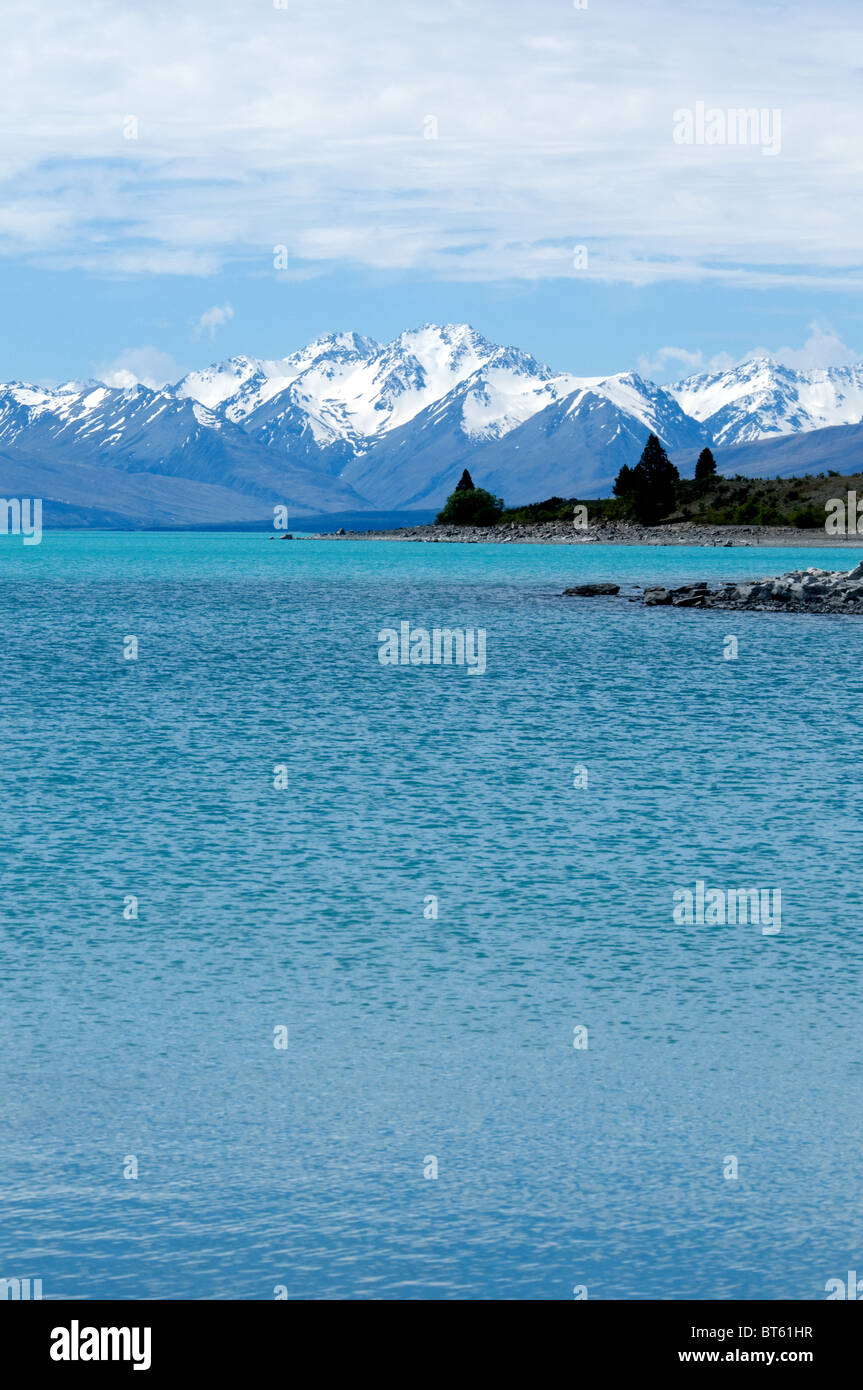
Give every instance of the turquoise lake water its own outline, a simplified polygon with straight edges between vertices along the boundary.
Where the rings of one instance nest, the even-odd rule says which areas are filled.
[[[0,1277],[42,1278],[45,1298],[249,1298],[416,1298],[569,1299],[579,1285],[593,1298],[823,1298],[826,1280],[863,1266],[863,1198],[857,1170],[863,1139],[860,700],[863,693],[863,620],[851,617],[708,613],[559,597],[564,586],[589,578],[644,582],[776,574],[800,565],[851,568],[863,551],[433,545],[313,540],[278,543],[259,535],[49,534],[37,548],[7,536],[0,547],[1,748]],[[406,620],[414,626],[484,627],[488,670],[380,665],[377,632]],[[781,890],[781,932],[766,936],[757,924],[677,925],[672,894],[696,884]],[[138,897],[138,919],[123,918],[127,894]],[[139,638],[137,661],[122,655],[128,635]],[[287,766],[288,788],[274,787],[275,765]]]

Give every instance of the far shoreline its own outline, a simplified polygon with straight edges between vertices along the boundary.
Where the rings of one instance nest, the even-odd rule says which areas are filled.
[[[863,549],[863,535],[829,535],[822,529],[804,529],[759,525],[696,525],[684,522],[645,527],[634,524],[610,522],[579,528],[563,521],[531,524],[510,524],[485,528],[466,526],[440,526],[433,523],[374,531],[339,530],[315,533],[314,539],[339,540],[380,540],[402,542],[457,544],[541,544],[585,546],[613,545],[697,546],[719,548],[814,548]]]

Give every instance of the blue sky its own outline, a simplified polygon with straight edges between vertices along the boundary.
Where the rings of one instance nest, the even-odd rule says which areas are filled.
[[[627,0],[535,0],[529,7],[511,0],[330,0],[178,1],[141,6],[100,0],[7,1],[0,71],[0,378],[49,381],[88,376],[163,380],[235,352],[276,358],[327,332],[351,328],[383,340],[425,321],[468,321],[492,340],[515,343],[555,367],[589,375],[635,368],[662,381],[767,350],[796,366],[835,365],[863,357],[863,203],[858,172],[863,35],[852,4],[642,4]],[[679,138],[681,121],[700,108],[721,117],[708,144]],[[732,144],[725,115],[734,109],[763,114]]]

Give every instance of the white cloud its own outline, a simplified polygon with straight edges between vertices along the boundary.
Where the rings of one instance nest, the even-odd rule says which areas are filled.
[[[641,374],[653,380],[673,379],[701,372],[712,372],[724,370],[734,365],[734,359],[726,353],[713,354],[708,360],[700,349],[693,351],[673,346],[666,346],[657,350],[653,357],[643,356],[638,359],[638,369]]]
[[[800,349],[781,347],[770,354],[781,364],[801,370],[858,364],[861,360],[860,353],[844,344],[835,332],[814,323],[810,325],[810,335]]]
[[[178,379],[182,374],[182,370],[170,355],[152,346],[126,348],[111,362],[95,369],[94,376],[107,385],[129,389],[139,383],[154,389]]]
[[[636,284],[704,279],[731,285],[858,289],[863,189],[858,173],[863,39],[851,0],[827,0],[821,7],[788,0],[782,10],[732,0],[721,6],[619,0],[580,11],[564,0],[473,0],[376,0],[374,7],[348,0],[238,6],[231,0],[153,0],[145,7],[117,6],[105,0],[6,1],[0,94],[0,207],[0,251],[51,266],[74,264],[120,274],[209,274],[237,262],[267,271],[274,245],[285,244],[295,262],[408,269],[461,280],[534,280],[563,274]],[[782,153],[768,160],[752,147],[674,145],[673,112],[701,100],[718,107],[759,107],[782,110]],[[589,247],[589,268],[575,271],[570,262],[574,242]],[[438,118],[439,139],[423,139],[425,116]]]
[[[212,341],[215,336],[216,329],[222,326],[234,317],[234,311],[229,303],[222,306],[214,306],[203,312],[194,327],[194,336],[198,337],[207,332]]]
[[[754,358],[767,357],[780,364],[801,371],[838,366],[856,365],[863,361],[861,354],[844,343],[832,329],[813,323],[809,325],[809,335],[801,348],[782,347],[772,350],[759,345],[736,357],[724,351],[707,356],[700,350],[690,350],[673,346],[666,346],[638,359],[638,371],[647,378],[659,382],[671,382],[694,374],[723,372]]]

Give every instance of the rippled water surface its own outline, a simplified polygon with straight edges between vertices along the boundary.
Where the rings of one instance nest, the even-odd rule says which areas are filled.
[[[586,578],[644,581],[763,575],[806,564],[851,567],[860,552],[412,544],[273,540],[255,535],[50,535],[34,548],[7,537],[0,550],[1,1058],[0,1277],[41,1277],[46,1297],[272,1298],[278,1284],[293,1298],[570,1298],[580,1284],[595,1298],[813,1298],[863,1259],[861,1012],[861,619],[643,609],[624,600],[561,599],[562,587]],[[399,624],[486,628],[488,671],[380,665],[377,632]],[[769,936],[756,925],[677,926],[672,894],[702,878],[709,886],[781,888],[782,932]],[[273,787],[275,764],[288,765],[288,790]],[[123,659],[123,639],[138,636],[138,661]],[[123,919],[127,894],[139,898],[138,920]],[[427,894],[439,897],[438,920],[423,916]],[[738,637],[737,661],[722,657],[727,635]],[[587,1050],[572,1047],[575,1026],[588,1028]],[[289,1028],[287,1052],[272,1045],[278,1026]],[[728,1157],[738,1158],[737,1181],[722,1176]],[[573,786],[575,765],[587,768],[588,787]]]

